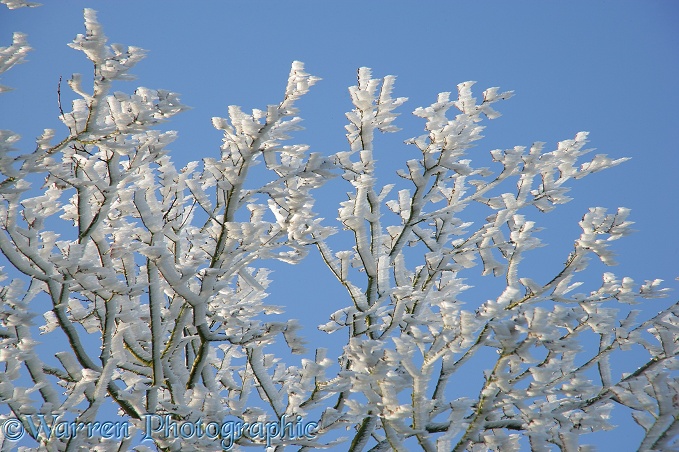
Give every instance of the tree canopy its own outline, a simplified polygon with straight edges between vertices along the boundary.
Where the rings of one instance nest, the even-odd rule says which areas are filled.
[[[302,450],[336,446],[351,450],[578,450],[592,431],[611,429],[610,411],[623,406],[645,432],[640,450],[670,450],[679,436],[679,386],[677,379],[679,340],[679,302],[652,314],[629,306],[668,294],[657,279],[641,283],[606,270],[595,288],[579,276],[593,259],[613,266],[612,242],[630,233],[629,209],[590,208],[578,223],[581,230],[560,270],[541,282],[528,277],[520,262],[540,245],[538,219],[569,200],[569,184],[627,160],[600,154],[588,156],[586,131],[551,146],[542,142],[491,151],[487,167],[475,163],[483,158],[469,152],[511,92],[492,87],[480,93],[467,81],[413,112],[425,129],[405,142],[415,153],[386,185],[380,181],[377,133],[399,132],[397,117],[407,98],[394,96],[395,76],[375,78],[369,68],[358,68],[356,85],[349,88],[352,109],[346,113],[348,149],[328,155],[292,140],[301,123],[297,103],[320,79],[309,74],[301,62],[293,62],[281,101],[248,113],[231,105],[226,118],[212,117],[212,125],[223,133],[223,143],[216,154],[177,168],[166,148],[177,134],[156,127],[186,109],[176,93],[140,87],[128,94],[113,90],[114,82],[132,79],[130,71],[146,54],[139,47],[109,44],[93,10],[85,10],[85,30],[69,46],[83,52],[93,68],[90,78],[75,73],[59,90],[61,131],[45,129],[31,152],[17,152],[18,134],[0,130],[0,250],[7,264],[0,296],[0,399],[10,410],[1,414],[4,444],[12,444],[7,421],[18,418],[27,437],[50,450],[147,448],[209,450],[264,445],[279,451],[290,445]],[[345,291],[346,303],[317,328],[344,344],[336,353],[319,344],[304,344],[301,324],[265,301],[272,278],[267,262],[294,264],[314,252]],[[130,435],[55,433],[37,429],[46,414],[91,427],[111,403],[129,426]],[[315,214],[321,188],[330,181],[343,183],[348,197],[339,205],[336,224]],[[29,49],[26,36],[16,32],[11,46],[0,49],[0,72],[22,61]],[[501,288],[491,299],[468,298],[472,275],[484,275],[501,282]],[[168,434],[148,421],[193,425],[191,432]],[[455,386],[470,379],[479,382],[479,391],[457,396]],[[640,366],[619,368],[626,354],[644,352]],[[63,350],[46,357],[40,346],[43,341],[63,342]],[[241,425],[239,432],[209,432],[209,425]],[[60,101],[66,83],[77,97],[69,107]],[[285,419],[305,420],[301,430],[285,432]],[[267,433],[242,427],[267,422]],[[481,369],[473,359],[483,356]]]

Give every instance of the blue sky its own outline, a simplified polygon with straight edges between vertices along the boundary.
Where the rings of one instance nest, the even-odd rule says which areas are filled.
[[[375,76],[397,75],[395,95],[409,97],[398,123],[403,132],[379,138],[376,153],[386,167],[413,157],[401,141],[421,133],[422,123],[409,114],[415,107],[432,103],[439,91],[455,91],[457,83],[476,79],[477,94],[491,85],[515,91],[515,97],[497,107],[504,116],[487,124],[486,136],[469,156],[487,158],[488,150],[545,141],[550,147],[582,130],[590,131],[590,145],[614,158],[633,157],[630,161],[572,184],[573,201],[549,215],[535,218],[546,229],[542,236],[549,246],[537,251],[531,265],[535,274],[562,263],[578,233],[577,222],[590,206],[629,207],[638,233],[614,243],[620,265],[612,269],[618,276],[631,276],[636,280],[663,278],[667,287],[677,288],[679,245],[675,232],[679,223],[677,174],[679,170],[679,88],[679,3],[668,1],[503,1],[465,2],[348,1],[338,2],[210,1],[189,3],[176,1],[46,1],[42,7],[10,11],[0,5],[0,46],[10,45],[12,31],[25,32],[33,49],[25,63],[2,75],[1,83],[16,89],[0,98],[0,127],[22,134],[21,150],[29,150],[42,128],[59,128],[56,90],[60,75],[66,81],[74,71],[89,75],[91,69],[82,54],[66,46],[83,28],[82,8],[94,7],[110,41],[147,48],[149,56],[134,69],[137,81],[122,83],[115,89],[128,92],[139,86],[176,91],[191,108],[162,127],[179,131],[179,139],[171,146],[173,159],[179,163],[216,155],[221,139],[209,120],[213,116],[226,116],[227,105],[236,104],[247,110],[280,101],[292,60],[304,61],[307,71],[323,78],[299,104],[307,130],[296,135],[297,141],[309,143],[313,151],[328,154],[347,149],[344,112],[351,108],[346,88],[354,83],[358,66],[372,66]],[[341,290],[313,256],[295,269],[276,265],[271,303],[285,305],[292,316],[300,317],[314,341],[329,340],[312,329],[343,303]],[[317,209],[331,224],[344,189],[341,184],[329,184]],[[609,436],[597,443],[605,450],[621,437]],[[652,313],[673,300],[643,307]],[[71,100],[64,82],[63,102]],[[604,269],[593,266],[595,280]],[[482,286],[490,283],[481,279],[469,283]]]

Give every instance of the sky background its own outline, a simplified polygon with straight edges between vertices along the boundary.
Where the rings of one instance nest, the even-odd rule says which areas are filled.
[[[0,5],[0,46],[10,46],[12,31],[25,32],[33,49],[27,62],[2,75],[0,83],[16,89],[0,97],[0,128],[19,132],[23,138],[18,147],[25,152],[33,148],[33,139],[48,127],[66,133],[58,120],[57,89],[59,78],[63,76],[62,99],[66,106],[72,98],[65,81],[75,72],[91,74],[91,67],[83,54],[66,46],[78,33],[84,33],[82,8],[94,7],[110,41],[147,48],[148,56],[133,71],[138,80],[117,84],[115,89],[130,93],[138,86],[175,91],[191,109],[161,127],[179,131],[179,138],[170,146],[172,158],[180,167],[189,161],[217,155],[222,135],[212,127],[210,117],[227,115],[227,105],[237,104],[247,111],[281,101],[292,60],[304,61],[308,73],[324,78],[298,103],[306,130],[295,135],[295,142],[309,143],[312,151],[327,154],[349,149],[344,135],[345,113],[351,107],[346,87],[355,84],[357,67],[372,67],[374,76],[398,75],[394,95],[411,99],[400,108],[399,133],[377,138],[376,157],[383,166],[379,176],[387,181],[399,163],[416,156],[401,141],[422,133],[423,122],[409,114],[417,107],[431,104],[439,91],[455,91],[458,82],[477,80],[476,95],[492,85],[516,92],[514,97],[496,107],[504,116],[486,124],[485,137],[468,156],[488,161],[488,150],[545,141],[547,150],[581,130],[590,131],[590,145],[614,158],[633,157],[628,162],[571,184],[573,201],[548,215],[536,215],[548,246],[535,252],[524,268],[530,277],[547,277],[563,263],[580,231],[577,223],[590,206],[631,207],[637,233],[614,243],[620,265],[611,269],[619,276],[632,276],[637,282],[661,277],[667,287],[677,288],[679,241],[675,232],[679,223],[677,174],[679,170],[679,88],[679,3],[671,1],[507,1],[461,2],[352,1],[332,2],[290,1],[209,1],[192,3],[175,1],[45,1],[43,7],[10,11]],[[335,340],[315,331],[315,325],[326,322],[329,314],[345,305],[344,293],[314,254],[295,269],[275,264],[269,303],[284,305],[292,317],[299,317],[311,342]],[[338,203],[350,188],[335,180],[319,193],[318,212],[333,224]],[[624,433],[592,436],[602,450],[629,450],[630,437],[638,437],[642,430],[633,423]],[[676,300],[677,291],[668,300],[651,302],[641,308],[651,313]],[[467,282],[481,288],[494,285],[480,276]],[[603,268],[593,265],[590,274],[598,282]]]

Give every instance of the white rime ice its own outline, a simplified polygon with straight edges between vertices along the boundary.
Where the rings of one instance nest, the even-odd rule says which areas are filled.
[[[113,403],[137,433],[144,427],[143,415],[153,413],[191,422],[268,421],[299,416],[319,424],[313,437],[273,438],[270,450],[340,447],[344,450],[448,451],[579,450],[588,432],[611,429],[610,412],[624,405],[645,433],[640,450],[676,449],[679,432],[679,305],[675,304],[650,317],[629,305],[667,295],[657,279],[640,284],[606,271],[598,288],[575,274],[585,270],[591,257],[613,266],[611,242],[630,233],[629,209],[590,208],[579,221],[582,232],[558,272],[542,281],[528,276],[521,260],[541,244],[538,218],[568,201],[569,183],[624,161],[599,154],[586,161],[588,135],[584,131],[548,150],[544,142],[489,152],[495,171],[475,165],[468,152],[482,136],[482,122],[500,116],[495,107],[513,94],[492,87],[476,99],[471,81],[457,85],[457,95],[443,91],[431,105],[413,111],[425,132],[406,141],[412,156],[388,185],[378,183],[376,155],[384,155],[375,133],[396,133],[397,110],[408,99],[393,96],[396,77],[373,78],[370,68],[360,68],[349,94],[354,108],[346,114],[348,150],[329,155],[309,152],[309,146],[291,143],[292,134],[301,128],[296,102],[321,79],[307,73],[302,62],[293,62],[281,102],[247,113],[235,105],[211,123],[224,134],[219,151],[178,169],[166,150],[177,134],[153,128],[185,109],[176,93],[140,87],[129,93],[111,91],[113,81],[132,80],[130,71],[145,55],[141,48],[108,44],[94,11],[85,10],[85,31],[69,45],[83,52],[93,65],[92,78],[75,74],[67,83],[78,98],[60,113],[63,131],[45,130],[30,153],[17,153],[18,135],[0,130],[0,249],[6,269],[0,293],[0,400],[10,408],[0,419],[50,413],[85,422],[96,419],[104,403]],[[282,308],[264,303],[273,274],[263,266],[268,259],[297,264],[310,252],[319,254],[346,294],[346,303],[318,327],[345,346],[333,351],[303,343],[299,321],[285,318]],[[84,434],[71,439],[39,434],[32,450],[130,450],[132,439],[109,440]],[[316,190],[334,176],[349,190],[335,225],[314,213]],[[214,439],[196,434],[188,438],[156,437],[158,450],[217,450]],[[489,299],[474,301],[469,292],[473,272],[502,280],[502,288]],[[17,33],[10,47],[0,48],[0,73],[20,62],[29,49],[24,35]],[[40,343],[65,336],[65,349],[52,357],[40,353]],[[263,438],[238,438],[233,450],[264,445]],[[623,359],[631,348],[646,359],[631,369]],[[270,178],[258,185],[248,177],[256,164]],[[464,382],[474,382],[479,391],[462,396],[455,390]],[[483,355],[485,371],[468,363]],[[2,1],[12,9],[27,2]]]

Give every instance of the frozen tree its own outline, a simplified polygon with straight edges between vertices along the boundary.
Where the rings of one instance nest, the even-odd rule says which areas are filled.
[[[91,81],[76,74],[67,83],[77,97],[68,112],[59,102],[64,131],[44,130],[32,152],[21,154],[14,147],[20,137],[9,131],[0,131],[0,249],[6,263],[0,313],[0,399],[7,408],[0,420],[19,419],[37,450],[210,450],[268,445],[272,450],[340,447],[344,450],[580,450],[586,433],[610,429],[609,414],[617,406],[625,407],[645,432],[640,450],[666,450],[679,447],[678,303],[650,317],[627,305],[665,295],[658,279],[638,285],[630,278],[604,272],[600,286],[579,293],[576,273],[585,270],[591,257],[614,265],[609,243],[629,233],[628,209],[591,208],[580,220],[581,233],[559,272],[542,282],[527,278],[520,264],[526,253],[542,245],[528,213],[541,215],[568,201],[568,183],[625,161],[601,155],[585,160],[587,135],[584,131],[547,152],[543,143],[490,152],[497,171],[475,166],[466,153],[481,136],[481,120],[499,117],[494,105],[512,94],[491,88],[475,99],[471,82],[459,84],[457,98],[442,92],[434,103],[412,112],[424,121],[424,133],[406,141],[417,154],[388,186],[377,183],[375,132],[396,132],[396,111],[407,99],[392,97],[395,77],[374,78],[368,68],[359,68],[357,84],[349,89],[354,108],[346,115],[349,150],[331,155],[308,153],[308,146],[288,143],[300,123],[295,103],[319,80],[294,61],[282,101],[248,114],[231,105],[227,117],[211,119],[224,136],[219,153],[178,169],[165,150],[176,135],[153,127],[185,109],[175,93],[139,87],[131,94],[111,91],[113,82],[132,79],[128,71],[145,56],[141,48],[108,44],[93,10],[85,10],[85,35],[78,35],[70,46],[83,52],[94,67]],[[323,348],[305,350],[296,320],[281,320],[282,308],[265,304],[269,275],[265,261],[299,262],[309,252],[318,253],[346,292],[346,305],[319,328],[345,344],[336,355]],[[92,426],[110,403],[130,425],[129,436],[62,434],[35,428],[49,415]],[[277,422],[286,418],[314,422],[306,434],[249,432],[208,434],[207,424]],[[314,214],[315,190],[333,177],[342,178],[349,191],[334,224]],[[496,297],[484,301],[466,297],[466,279],[478,272],[505,282]],[[193,434],[166,435],[160,430],[139,444],[149,417],[193,424]],[[23,35],[15,34],[13,45],[0,49],[0,72],[20,62],[29,48]],[[621,371],[613,366],[632,349],[646,351],[645,363]],[[452,395],[451,386],[474,379],[481,389],[464,397]],[[65,347],[52,357],[40,353],[41,343],[63,340]],[[467,363],[488,350],[493,351],[482,372]],[[256,164],[269,176],[263,184],[250,177]],[[13,444],[4,428],[3,448]]]

